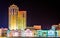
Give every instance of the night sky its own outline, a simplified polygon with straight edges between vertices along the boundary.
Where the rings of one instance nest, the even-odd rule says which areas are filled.
[[[50,29],[53,24],[57,24],[60,23],[60,16],[59,12],[60,14],[59,7],[60,7],[59,4],[60,6],[59,1],[51,0],[48,1],[48,0],[43,1],[43,0],[42,1],[38,0],[34,1],[36,0],[23,0],[25,1],[21,0],[7,0],[9,1],[4,0],[0,0],[0,28],[2,28],[3,26],[3,28],[7,27],[8,29],[8,7],[13,4],[17,5],[18,6],[20,10],[26,10],[27,12],[27,26],[32,26],[38,24],[36,25],[41,25],[42,27],[42,29]]]

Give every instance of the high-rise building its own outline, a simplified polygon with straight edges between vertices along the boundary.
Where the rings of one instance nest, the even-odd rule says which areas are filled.
[[[10,6],[8,12],[9,12],[8,16],[9,14],[9,29],[12,30],[12,29],[16,30],[18,25],[17,24],[17,19],[19,8],[15,5],[14,4]]]
[[[18,11],[18,20],[17,21],[18,25],[18,29],[22,29],[22,30],[26,28],[26,11]]]
[[[12,4],[9,8],[9,29],[12,30],[21,29],[25,29],[26,27],[26,11],[19,11],[19,7],[17,7],[17,6],[13,4],[13,6]]]

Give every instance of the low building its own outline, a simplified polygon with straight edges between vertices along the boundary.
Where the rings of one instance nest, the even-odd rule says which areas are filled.
[[[56,30],[56,29],[58,25],[52,25],[51,28],[51,30]]]
[[[60,30],[60,22],[56,28],[58,30]]]
[[[0,27],[0,38],[2,35],[2,29]]]
[[[41,25],[34,25],[33,28],[37,30],[41,30]]]
[[[7,32],[8,28],[2,28],[2,37],[7,37]]]
[[[47,37],[48,35],[48,30],[42,30],[41,34],[42,32],[42,37]]]
[[[36,34],[37,32],[37,37],[42,37],[42,30],[37,30],[37,31]]]
[[[9,37],[10,31],[11,30],[7,30],[7,37]]]
[[[53,30],[48,30],[48,37],[55,37],[55,31]]]
[[[56,34],[55,32],[56,36],[56,37],[60,37],[60,30],[56,30]]]
[[[24,33],[25,35],[25,37],[33,37],[33,33],[30,29],[26,29]]]

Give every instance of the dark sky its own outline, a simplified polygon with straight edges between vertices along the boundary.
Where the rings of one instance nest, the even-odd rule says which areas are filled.
[[[39,1],[41,0],[35,0],[37,1],[33,0],[23,0],[25,1],[21,0],[7,0],[9,1],[4,0],[0,0],[0,28],[5,27],[3,28],[7,27],[8,29],[8,7],[13,4],[17,5],[20,9],[21,10],[26,10],[27,12],[27,26],[32,26],[36,24],[43,26],[42,27],[42,29],[50,29],[52,24],[58,24],[60,21],[60,15],[59,12],[60,14],[59,7],[60,7],[59,4],[60,6],[59,1],[52,0],[48,0],[42,1],[44,0]]]

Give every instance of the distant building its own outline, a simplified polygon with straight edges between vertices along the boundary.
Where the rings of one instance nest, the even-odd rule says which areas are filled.
[[[60,30],[60,22],[56,28],[58,30]]]
[[[48,35],[48,30],[42,30],[41,34],[42,32],[42,37],[47,37]]]
[[[53,30],[48,30],[48,37],[55,37],[55,31]]]
[[[56,34],[55,32],[56,37],[60,37],[60,30],[56,30]]]
[[[33,37],[33,33],[30,29],[26,29],[24,33],[25,37]]]
[[[7,30],[7,37],[9,37],[10,31],[11,30]]]
[[[7,32],[8,28],[2,28],[2,37],[6,37],[7,36]]]
[[[11,30],[8,36],[9,37],[13,37],[13,32]]]
[[[33,28],[37,30],[41,30],[41,25],[34,25]]]
[[[26,29],[34,30],[34,27],[26,27]]]
[[[14,31],[13,33],[13,37],[18,37],[19,35],[18,31]]]
[[[56,30],[56,29],[58,25],[52,25],[51,28],[51,30]]]
[[[34,27],[26,27],[25,31],[26,29],[30,29],[32,32],[32,37],[34,37],[34,34],[36,30],[35,31]]]
[[[60,24],[59,22],[57,29],[58,30],[60,30]]]
[[[37,37],[42,37],[42,30],[37,30],[37,31],[36,34],[37,32]]]

